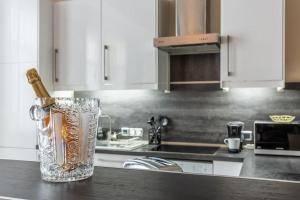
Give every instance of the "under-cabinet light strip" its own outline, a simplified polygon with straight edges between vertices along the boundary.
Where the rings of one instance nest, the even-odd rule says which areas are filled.
[[[221,82],[219,81],[182,81],[178,82],[170,82],[171,85],[192,85],[207,84],[218,84]]]

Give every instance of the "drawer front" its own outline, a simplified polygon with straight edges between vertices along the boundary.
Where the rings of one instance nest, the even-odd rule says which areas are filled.
[[[96,153],[95,156],[94,160],[94,164],[95,166],[108,167],[119,168],[123,168],[123,163],[127,160],[137,158],[143,158],[140,156],[133,156],[125,155],[107,154],[102,154]]]
[[[214,175],[231,176],[238,177],[240,174],[242,167],[243,163],[239,162],[232,162],[218,161],[214,161],[213,163],[213,167]]]
[[[212,175],[213,173],[213,167],[212,163],[206,162],[197,162],[183,161],[173,160],[173,162],[177,163],[183,170],[186,173],[206,174],[208,174]]]

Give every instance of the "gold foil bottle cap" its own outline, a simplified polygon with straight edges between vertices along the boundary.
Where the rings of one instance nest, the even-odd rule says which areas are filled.
[[[37,97],[41,98],[45,98],[45,102],[42,107],[47,107],[52,105],[55,103],[55,99],[50,97],[49,93],[48,92],[44,86],[38,73],[36,69],[32,68],[33,69],[29,69],[26,73],[26,76],[28,80],[28,81],[32,86],[35,93]]]
[[[37,70],[33,68],[29,70],[26,72],[26,75],[29,83],[32,84],[37,81],[41,81],[41,79],[39,75],[38,74]]]

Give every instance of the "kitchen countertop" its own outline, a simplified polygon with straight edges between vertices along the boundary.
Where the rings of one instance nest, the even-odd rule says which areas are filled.
[[[97,153],[118,154],[125,155],[148,156],[156,156],[161,158],[170,159],[188,160],[195,161],[220,161],[239,162],[243,162],[243,166],[241,172],[240,177],[256,178],[261,179],[271,179],[287,181],[300,181],[300,157],[273,156],[255,155],[253,150],[244,150],[238,154],[231,154],[224,148],[220,148],[216,153],[212,155],[199,154],[164,152],[154,152],[149,150],[154,147],[150,145],[146,145],[146,146],[138,148],[134,150],[129,151],[107,150],[96,150]]]
[[[170,152],[156,151],[152,151],[150,150],[158,145],[144,145],[144,146],[131,150],[128,151],[124,150],[112,150],[98,149],[97,148],[96,153],[105,153],[110,154],[127,155],[146,156],[150,156],[163,158],[170,159],[189,160],[198,161],[210,161],[217,160],[222,161],[243,162],[245,155],[243,154],[232,154],[226,153],[228,152],[221,148],[214,154],[202,154],[188,153]]]
[[[244,160],[242,170],[240,176],[245,177],[261,178],[268,179],[284,180],[291,181],[296,181],[300,182],[300,157],[293,157],[277,156],[255,155],[253,151],[248,151]]]
[[[48,183],[41,180],[39,169],[39,163],[35,162],[0,160],[0,196],[37,200],[51,200],[55,199],[72,200],[91,200],[100,199],[123,200],[127,199],[134,200],[180,200],[184,199],[191,200],[231,200],[235,199],[252,200],[298,200],[300,195],[300,184],[296,183],[238,178],[198,175],[149,171],[144,171],[95,167],[94,176],[89,179],[77,182],[65,183]]]

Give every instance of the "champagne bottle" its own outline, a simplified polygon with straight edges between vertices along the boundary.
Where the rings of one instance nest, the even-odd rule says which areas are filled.
[[[44,98],[42,101],[42,110],[46,113],[43,119],[43,127],[47,129],[52,117],[52,128],[56,131],[49,130],[49,138],[54,138],[56,146],[56,158],[55,159],[57,164],[61,165],[66,171],[70,171],[75,169],[78,165],[79,146],[78,135],[73,136],[72,131],[78,127],[74,127],[69,115],[65,110],[53,107],[55,103],[55,99],[50,96],[43,83],[35,68],[28,70],[26,74],[28,81],[32,86],[35,93],[38,98]],[[58,126],[55,122],[57,119],[61,119],[61,125]],[[50,136],[54,133],[54,137]],[[57,148],[58,147],[64,147],[62,148]]]
[[[29,84],[31,84],[33,89],[35,93],[38,98],[44,98],[42,102],[42,107],[43,109],[46,113],[46,115],[43,120],[44,127],[46,127],[49,125],[50,121],[50,109],[55,103],[55,99],[50,96],[41,79],[36,69],[32,68],[27,71],[26,74]]]

